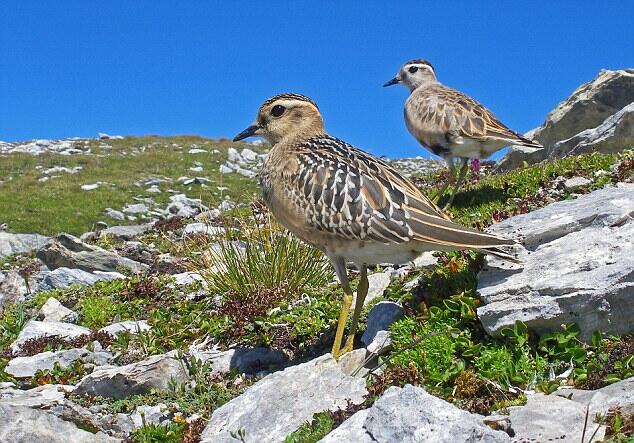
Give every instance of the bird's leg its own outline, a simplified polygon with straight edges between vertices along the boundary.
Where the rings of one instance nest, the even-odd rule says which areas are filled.
[[[352,302],[353,296],[348,280],[345,262],[342,258],[338,258],[332,261],[334,268],[342,287],[344,294],[343,300],[334,341],[331,353],[335,359],[338,359],[344,352],[341,347],[343,336],[343,334],[347,320]]]
[[[447,157],[446,161],[448,165],[449,172],[449,176],[447,180],[440,190],[437,193],[433,200],[434,203],[438,204],[438,203],[448,188],[451,183],[455,180],[456,172],[454,160],[454,157]]]
[[[354,346],[354,340],[358,325],[360,315],[363,308],[365,299],[369,288],[369,284],[367,276],[367,268],[364,264],[361,268],[359,285],[357,286],[357,290],[355,306],[353,314],[352,321],[348,337],[347,338],[346,343],[342,350],[342,354],[352,351]]]
[[[447,209],[452,203],[455,196],[462,184],[466,175],[468,168],[468,158],[463,158],[462,160],[463,162],[456,182],[449,199],[443,208],[443,209]]]

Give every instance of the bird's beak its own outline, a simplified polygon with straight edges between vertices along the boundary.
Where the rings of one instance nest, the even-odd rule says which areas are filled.
[[[401,81],[398,77],[398,76],[394,78],[385,83],[383,86],[386,87],[394,85],[400,83]]]
[[[251,125],[243,131],[236,135],[233,139],[234,142],[239,141],[244,139],[255,135],[259,135],[258,132],[261,128],[259,125]]]

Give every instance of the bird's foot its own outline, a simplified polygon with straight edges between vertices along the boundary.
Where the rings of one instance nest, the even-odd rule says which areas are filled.
[[[333,346],[331,353],[336,360],[339,360],[340,357],[347,353],[352,351],[354,347],[354,336],[349,336],[346,340],[346,344],[342,347],[338,347],[336,343]]]

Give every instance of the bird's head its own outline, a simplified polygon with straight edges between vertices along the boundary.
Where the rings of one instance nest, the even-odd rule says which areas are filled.
[[[315,102],[303,95],[291,93],[285,93],[270,98],[261,105],[255,123],[236,136],[233,140],[238,141],[253,136],[261,136],[273,145],[285,138],[302,134],[313,134],[323,132],[323,120]]]
[[[397,84],[402,84],[409,88],[410,92],[424,84],[437,81],[434,68],[429,61],[422,59],[416,59],[407,62],[401,67],[398,73],[394,78],[383,85],[385,87]]]

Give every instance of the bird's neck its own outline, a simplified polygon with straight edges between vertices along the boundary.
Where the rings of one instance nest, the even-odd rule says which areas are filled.
[[[410,84],[406,85],[409,87],[411,93],[418,89],[422,88],[426,88],[432,85],[440,83],[434,78],[426,78],[428,79],[423,79],[419,80],[415,83]]]

